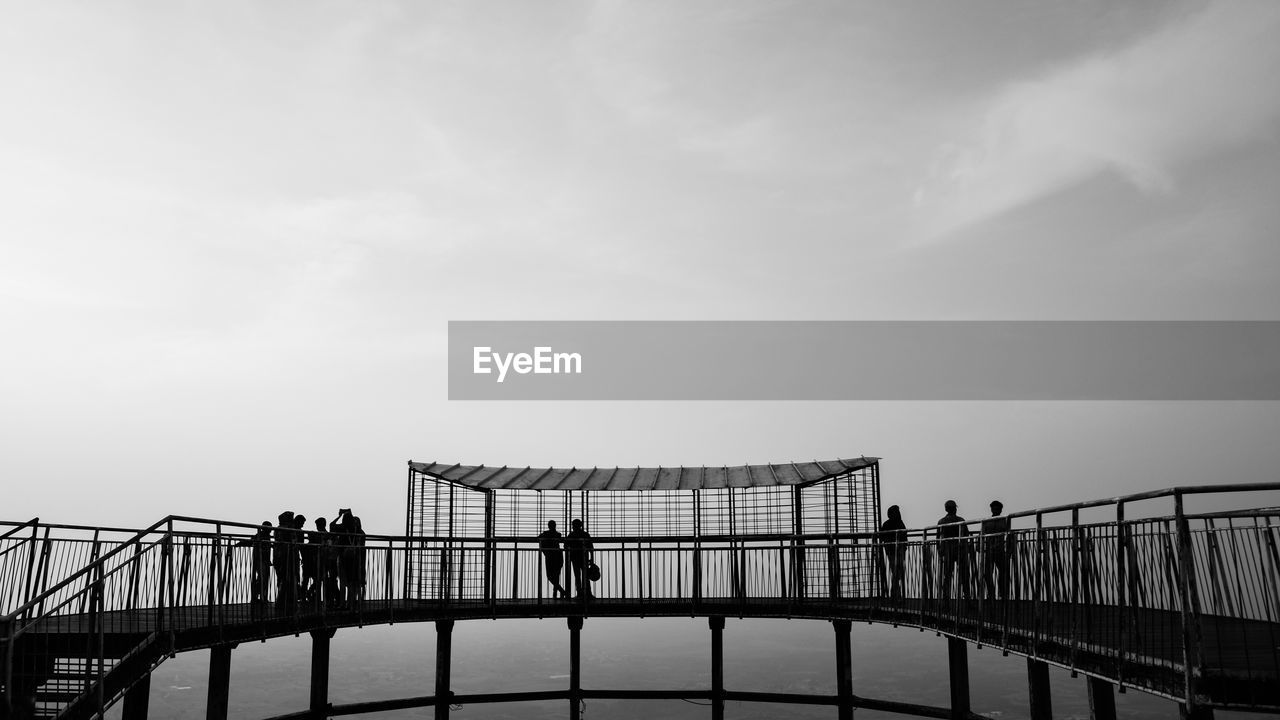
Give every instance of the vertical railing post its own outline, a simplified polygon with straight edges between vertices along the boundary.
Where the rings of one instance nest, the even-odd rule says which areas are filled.
[[[485,539],[483,547],[483,600],[493,610],[494,594],[494,580],[493,575],[494,553],[493,539],[496,529],[496,503],[493,489],[485,492]]]
[[[98,717],[103,717],[105,706],[105,678],[106,670],[105,659],[104,594],[103,587],[104,581],[102,564],[96,566],[95,573],[97,577],[95,583],[96,631],[97,667],[98,675],[95,692]]]
[[[47,588],[50,559],[53,541],[50,537],[50,533],[51,529],[46,527],[45,536],[41,545],[40,558],[36,574],[39,579],[36,588],[35,593],[37,597],[42,597]],[[43,615],[44,602],[43,599],[38,606],[36,612],[37,615]]]
[[[1079,643],[1079,620],[1082,610],[1080,602],[1081,542],[1079,520],[1079,508],[1072,508],[1071,520],[1071,560],[1070,575],[1071,579],[1070,602],[1071,609],[1069,630],[1071,638],[1070,661],[1070,670],[1075,673],[1077,664]]]
[[[156,589],[157,596],[156,617],[157,631],[164,631],[166,627],[166,598],[167,576],[169,568],[168,558],[170,554],[170,535],[166,534],[159,540],[160,562],[160,575]]]
[[[34,580],[37,553],[39,526],[33,524],[32,531],[31,543],[28,555],[27,569],[24,580],[24,589],[22,605],[26,605],[31,599],[35,578]],[[46,528],[46,537],[50,529]]]
[[[207,586],[207,621],[211,626],[216,625],[220,628],[220,623],[217,623],[217,616],[221,614],[215,611],[217,597],[216,578],[219,567],[221,536],[221,523],[216,523],[215,528],[215,534],[212,540],[209,556],[208,573],[206,580]]]
[[[1034,575],[1033,588],[1033,640],[1031,657],[1039,657],[1042,632],[1042,617],[1045,608],[1051,605],[1044,600],[1045,588],[1045,576],[1044,559],[1045,551],[1043,519],[1043,513],[1036,512]]]
[[[1175,516],[1180,573],[1179,594],[1181,608],[1182,642],[1184,673],[1184,699],[1186,708],[1192,712],[1199,705],[1197,688],[1198,678],[1203,669],[1201,665],[1200,642],[1201,637],[1199,600],[1197,590],[1192,539],[1181,492],[1174,492]]]
[[[1117,571],[1115,588],[1119,638],[1117,664],[1117,673],[1118,685],[1123,692],[1125,684],[1125,674],[1128,649],[1130,638],[1127,608],[1126,535],[1124,518],[1125,514],[1124,501],[1116,501],[1116,544],[1115,559]]]
[[[795,557],[792,568],[792,577],[795,588],[792,594],[793,599],[802,601],[807,595],[807,577],[804,541],[801,536],[803,532],[803,511],[801,490],[799,485],[792,486],[793,502],[793,550]]]

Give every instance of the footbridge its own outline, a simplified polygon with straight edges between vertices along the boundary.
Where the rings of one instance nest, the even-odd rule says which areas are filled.
[[[553,579],[573,593],[572,556],[560,571],[554,558],[562,548],[513,521],[514,534],[502,533],[502,498],[490,488],[457,482],[433,463],[411,471],[407,533],[318,544],[319,567],[338,567],[335,554],[356,553],[360,574],[317,579],[309,590],[282,589],[280,565],[264,566],[265,553],[307,552],[306,536],[262,535],[257,525],[173,515],[140,530],[29,522],[0,524],[0,718],[96,718],[121,701],[125,720],[146,719],[151,671],[175,653],[211,648],[208,718],[226,719],[231,654],[238,643],[306,633],[313,637],[311,701],[287,718],[322,718],[414,707],[433,707],[436,718],[448,718],[451,704],[560,699],[576,719],[582,700],[596,698],[678,698],[705,701],[718,719],[727,700],[828,705],[850,719],[856,708],[875,708],[917,717],[970,718],[967,648],[976,643],[1026,657],[1032,718],[1052,717],[1048,666],[1085,676],[1094,718],[1113,718],[1116,689],[1150,692],[1178,702],[1185,717],[1210,718],[1216,708],[1280,713],[1280,510],[1258,498],[1276,498],[1280,483],[1184,487],[1012,513],[1005,525],[976,522],[883,533],[837,519],[817,532],[806,516],[857,513],[878,517],[878,464],[864,457],[792,483],[735,484],[728,468],[722,494],[700,476],[686,516],[681,485],[618,496],[550,498],[522,486],[510,499],[530,523],[585,516],[592,530],[590,559],[600,570],[588,596],[559,597]],[[635,690],[581,686],[579,640],[590,617],[705,616],[712,648],[712,686],[696,690]],[[455,622],[485,618],[565,618],[570,638],[569,687],[545,692],[454,694],[450,676],[451,635]],[[727,618],[821,618],[834,627],[835,695],[765,693],[724,687],[722,636]],[[403,622],[434,622],[437,632],[435,693],[425,696],[343,705],[328,700],[329,641],[337,629]],[[851,681],[851,627],[857,621],[934,630],[948,638],[951,700],[945,708],[890,701],[859,694]],[[477,491],[481,512],[471,517],[463,492]]]

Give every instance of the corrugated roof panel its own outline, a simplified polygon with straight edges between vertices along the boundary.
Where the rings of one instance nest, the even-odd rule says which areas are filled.
[[[706,474],[710,471],[704,466],[698,467],[690,467],[684,468],[680,479],[679,490],[691,490],[705,487],[704,482]]]
[[[812,482],[862,469],[876,464],[879,459],[874,456],[826,461],[726,467],[557,469],[553,468],[489,467],[482,465],[409,462],[414,472],[447,481],[484,489],[587,490],[621,490],[682,489],[791,485]]]
[[[607,491],[620,491],[627,490],[633,487],[635,479],[640,469],[636,467],[634,468],[615,468],[605,488]]]
[[[746,466],[736,466],[727,468],[727,485],[730,487],[747,487],[752,485],[752,479]]]
[[[652,490],[655,486],[660,468],[640,468],[637,473],[633,484],[631,490]]]
[[[822,479],[826,474],[812,462],[792,463],[803,479],[803,482],[811,482]]]
[[[468,478],[467,484],[475,487],[489,489],[500,486],[500,480],[497,484],[493,480],[496,476],[500,475],[505,468],[503,467],[482,467]]]
[[[584,480],[582,484],[582,489],[592,491],[605,489],[616,468],[593,468]]]
[[[585,489],[594,469],[590,468],[574,468],[564,482],[564,486],[568,487],[570,486],[576,489]]]
[[[675,490],[679,488],[680,477],[682,472],[681,468],[678,467],[674,468],[662,468],[659,473],[654,489],[659,490]]]
[[[570,490],[578,489],[567,485],[566,480],[570,474],[570,470],[555,468],[549,468],[547,473],[540,478],[536,486],[540,489],[546,489],[555,490],[557,489]]]
[[[703,487],[711,489],[722,489],[727,487],[727,468],[723,466],[719,467],[713,467],[707,468],[703,480]]]
[[[804,481],[798,470],[792,464],[781,464],[779,465],[774,465],[772,469],[780,484],[797,484]]]

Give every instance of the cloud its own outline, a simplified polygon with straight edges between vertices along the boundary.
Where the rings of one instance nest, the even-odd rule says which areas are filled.
[[[1280,111],[1280,91],[1274,83],[1280,69],[1280,2],[1220,1],[1164,27],[1119,52],[1094,54],[1035,79],[1008,85],[984,102],[971,140],[939,147],[928,181],[916,191],[915,201],[926,237],[933,238],[999,214],[1107,172],[1117,172],[1144,193],[1166,193],[1176,189],[1176,172],[1185,164],[1208,154],[1273,134]]]

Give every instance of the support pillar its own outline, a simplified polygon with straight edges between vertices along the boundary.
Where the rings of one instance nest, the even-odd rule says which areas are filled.
[[[230,672],[231,660],[231,653],[235,645],[213,646],[210,651],[209,679],[206,712],[206,720],[227,720],[228,714]]]
[[[312,630],[311,678],[309,712],[313,720],[326,720],[328,707],[329,670],[330,660],[330,641],[335,631],[331,629]]]
[[[836,634],[836,657],[838,708],[838,720],[853,720],[854,714],[852,680],[851,621],[847,620],[833,620],[832,624]]]
[[[584,624],[584,617],[569,617],[567,621],[570,632],[570,683],[569,714],[570,720],[581,720],[581,641],[580,634]]]
[[[1052,710],[1048,663],[1028,657],[1027,662],[1030,708],[1030,720],[1052,720]]]
[[[967,645],[964,640],[953,638],[947,638],[948,650],[950,685],[951,717],[956,720],[963,720],[969,716],[970,710],[969,674],[967,659]]]
[[[454,620],[439,620],[435,621],[437,633],[434,716],[436,720],[447,720],[449,716],[451,692],[450,686],[451,644],[452,631],[454,624]]]
[[[712,690],[712,720],[724,720],[725,695],[724,678],[723,633],[726,619],[722,616],[710,616],[708,620],[711,633],[711,660],[712,668],[711,672]]]
[[[148,672],[124,693],[122,720],[147,720],[149,708],[149,696],[152,673]]]
[[[1087,680],[1090,715],[1091,720],[1117,720],[1113,687],[1110,682],[1090,676]]]

